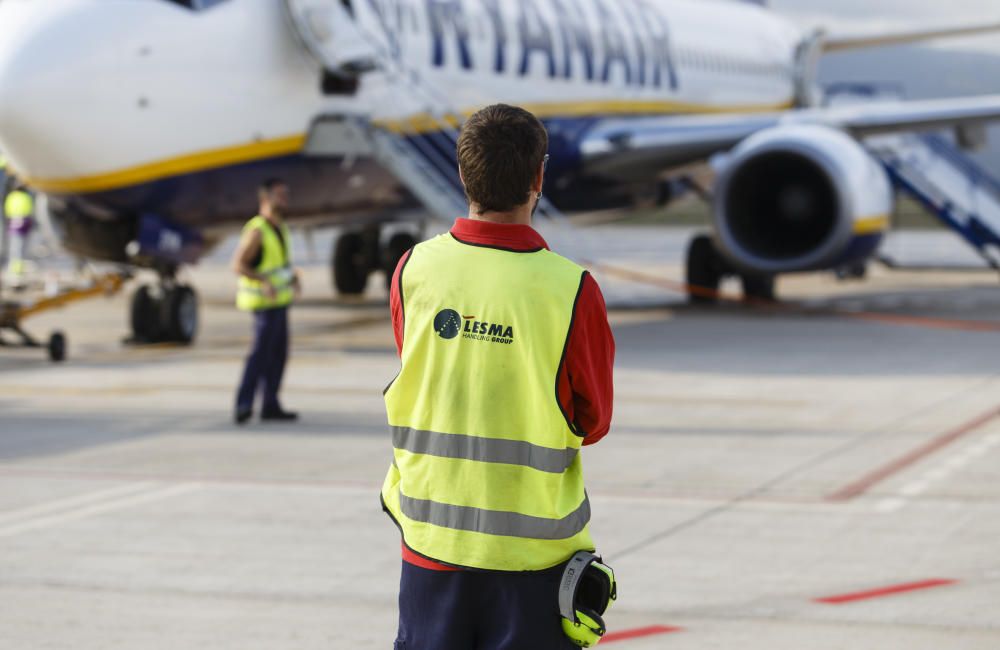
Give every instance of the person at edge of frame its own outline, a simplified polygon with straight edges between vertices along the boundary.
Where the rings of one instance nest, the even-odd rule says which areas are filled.
[[[269,179],[258,188],[259,213],[245,225],[231,265],[238,276],[237,309],[251,313],[253,318],[253,343],[246,360],[236,399],[234,419],[237,424],[245,424],[252,416],[255,397],[259,391],[261,397],[260,420],[265,421],[296,421],[298,413],[284,410],[278,398],[289,350],[289,307],[301,292],[300,274],[292,265],[290,232],[283,219],[289,200],[289,187],[279,179]]]
[[[557,600],[560,580],[567,561],[578,551],[595,549],[589,532],[590,506],[584,485],[579,448],[598,442],[609,430],[612,413],[614,344],[603,296],[594,278],[583,268],[551,251],[531,223],[542,189],[548,139],[543,124],[527,110],[500,104],[481,109],[464,124],[458,142],[459,170],[469,203],[469,216],[457,219],[449,232],[415,246],[400,260],[391,283],[390,306],[401,370],[384,393],[395,456],[381,492],[382,506],[401,531],[403,555],[396,650],[568,649],[576,647],[563,633]]]

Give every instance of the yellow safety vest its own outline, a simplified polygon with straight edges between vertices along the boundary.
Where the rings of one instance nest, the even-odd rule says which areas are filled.
[[[418,554],[451,565],[488,570],[525,571],[546,569],[569,559],[578,550],[594,550],[588,527],[591,509],[585,491],[579,450],[583,439],[562,411],[556,393],[557,378],[584,272],[581,267],[547,250],[521,253],[464,244],[446,234],[416,246],[403,269],[401,283],[404,323],[401,371],[385,393],[388,421],[393,433],[394,457],[381,492],[383,507],[401,529],[405,544]]]
[[[20,190],[9,192],[4,202],[4,214],[9,219],[23,219],[31,217],[34,211],[34,201],[31,195],[27,192]]]
[[[249,221],[242,230],[244,234],[251,230],[259,230],[261,234],[261,259],[256,271],[267,276],[276,291],[272,299],[264,293],[261,282],[240,275],[236,303],[238,309],[245,311],[254,311],[288,306],[294,299],[293,281],[294,275],[291,265],[289,250],[291,245],[290,233],[286,225],[282,225],[283,246],[274,228],[264,217],[258,215]]]

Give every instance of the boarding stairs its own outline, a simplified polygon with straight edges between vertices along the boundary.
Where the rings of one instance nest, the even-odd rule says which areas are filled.
[[[1000,181],[945,137],[938,134],[904,134],[871,138],[865,143],[871,153],[881,161],[895,186],[921,203],[945,225],[960,235],[992,268],[1000,270]]]
[[[406,113],[420,113],[419,128],[409,128],[405,120],[392,126],[362,115],[347,118],[353,133],[360,134],[368,150],[379,163],[391,171],[431,214],[435,218],[451,223],[455,217],[467,213],[467,203],[457,170],[456,150],[459,126],[464,118],[447,96],[439,91],[400,55],[397,44],[388,41],[385,35],[369,32],[365,21],[354,20],[353,11],[361,11],[362,7],[349,8],[339,0],[285,0],[286,13],[305,48],[329,74],[351,76],[377,71],[382,78],[374,80],[373,87],[380,87],[378,105],[407,106]],[[543,197],[535,214],[567,233],[570,229],[569,220]]]

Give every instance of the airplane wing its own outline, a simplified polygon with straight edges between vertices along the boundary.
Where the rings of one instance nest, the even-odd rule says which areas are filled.
[[[822,52],[837,52],[851,50],[921,42],[943,38],[960,37],[990,33],[1000,31],[1000,22],[995,21],[979,25],[896,33],[892,34],[845,36],[836,36],[822,35]]]
[[[769,113],[696,116],[663,116],[610,119],[596,123],[580,143],[580,151],[587,168],[591,173],[613,175],[647,175],[727,150],[755,132],[784,124],[820,124],[847,131],[858,137],[889,133],[933,130],[948,127],[972,127],[1000,119],[1000,94],[964,98],[853,104]]]

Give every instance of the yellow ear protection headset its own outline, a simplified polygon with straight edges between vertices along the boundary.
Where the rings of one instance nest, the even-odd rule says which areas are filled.
[[[580,551],[573,556],[568,563],[562,577],[558,599],[562,626],[565,634],[575,645],[586,648],[596,645],[606,633],[606,627],[602,616],[617,598],[617,587],[613,570],[602,562],[601,558],[587,551]]]

